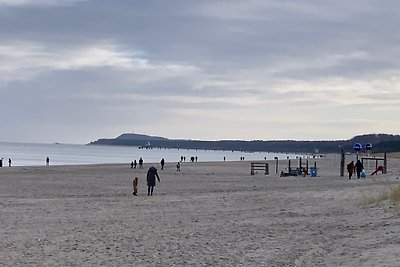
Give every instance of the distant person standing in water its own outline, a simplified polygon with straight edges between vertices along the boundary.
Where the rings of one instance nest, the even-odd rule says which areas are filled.
[[[46,157],[46,166],[49,166],[50,159],[48,158],[50,157]]]
[[[153,166],[149,168],[147,174],[147,178],[148,192],[148,196],[152,196],[153,195],[153,191],[156,184],[156,176],[159,183],[160,181],[160,180],[159,176],[157,172],[157,169]]]

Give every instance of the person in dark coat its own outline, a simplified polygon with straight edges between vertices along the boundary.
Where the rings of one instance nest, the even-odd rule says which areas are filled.
[[[140,157],[139,162],[139,168],[142,169],[143,167],[143,161],[142,157]]]
[[[355,168],[358,180],[359,179],[360,179],[361,172],[363,171],[364,167],[361,161],[359,160],[358,159],[355,165]]]
[[[162,158],[160,163],[161,165],[161,170],[164,170],[165,161],[164,158]]]
[[[156,176],[159,183],[160,182],[160,178],[158,174],[157,169],[153,166],[149,168],[147,174],[147,180],[148,192],[148,196],[152,196],[153,195],[153,191],[156,184]]]
[[[354,163],[354,161],[352,161],[348,164],[347,165],[347,170],[349,175],[349,179],[351,179],[352,176],[355,168]]]

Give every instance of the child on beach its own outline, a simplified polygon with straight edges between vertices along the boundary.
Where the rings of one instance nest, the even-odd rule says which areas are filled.
[[[137,196],[138,186],[138,177],[135,177],[133,180],[133,190],[132,194],[135,196]]]

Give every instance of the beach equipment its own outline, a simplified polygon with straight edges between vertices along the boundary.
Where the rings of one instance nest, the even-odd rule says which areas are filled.
[[[264,174],[267,175],[269,174],[269,165],[268,163],[252,162],[251,163],[251,170],[250,174],[253,175],[257,172],[254,171],[260,170],[264,171]]]
[[[309,174],[309,163],[307,159],[304,163],[304,161],[302,161],[302,157],[299,157],[299,161],[298,159],[299,164],[298,167],[292,167],[290,158],[288,161],[288,172],[292,174],[301,175],[305,175]]]
[[[384,153],[382,157],[373,156],[372,158],[371,156],[363,157],[362,156],[361,161],[364,166],[368,165],[364,163],[372,162],[375,162],[375,166],[373,169],[373,170],[378,171],[382,171],[382,174],[386,174],[387,172],[387,153]],[[375,172],[374,174],[376,174]]]
[[[311,177],[316,177],[317,175],[317,168],[315,167],[311,167],[310,170]]]

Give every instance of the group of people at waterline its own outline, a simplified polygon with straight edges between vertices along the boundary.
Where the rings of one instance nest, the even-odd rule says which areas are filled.
[[[0,161],[0,167],[3,167],[3,162],[4,158],[1,158]],[[9,157],[8,162],[10,168],[12,164],[12,161]]]
[[[46,157],[45,162],[47,167],[48,166],[49,166],[50,161],[49,157]],[[12,161],[10,157],[8,160],[8,166],[11,167],[12,165]],[[4,158],[1,158],[0,161],[0,167],[3,167],[3,162]]]

